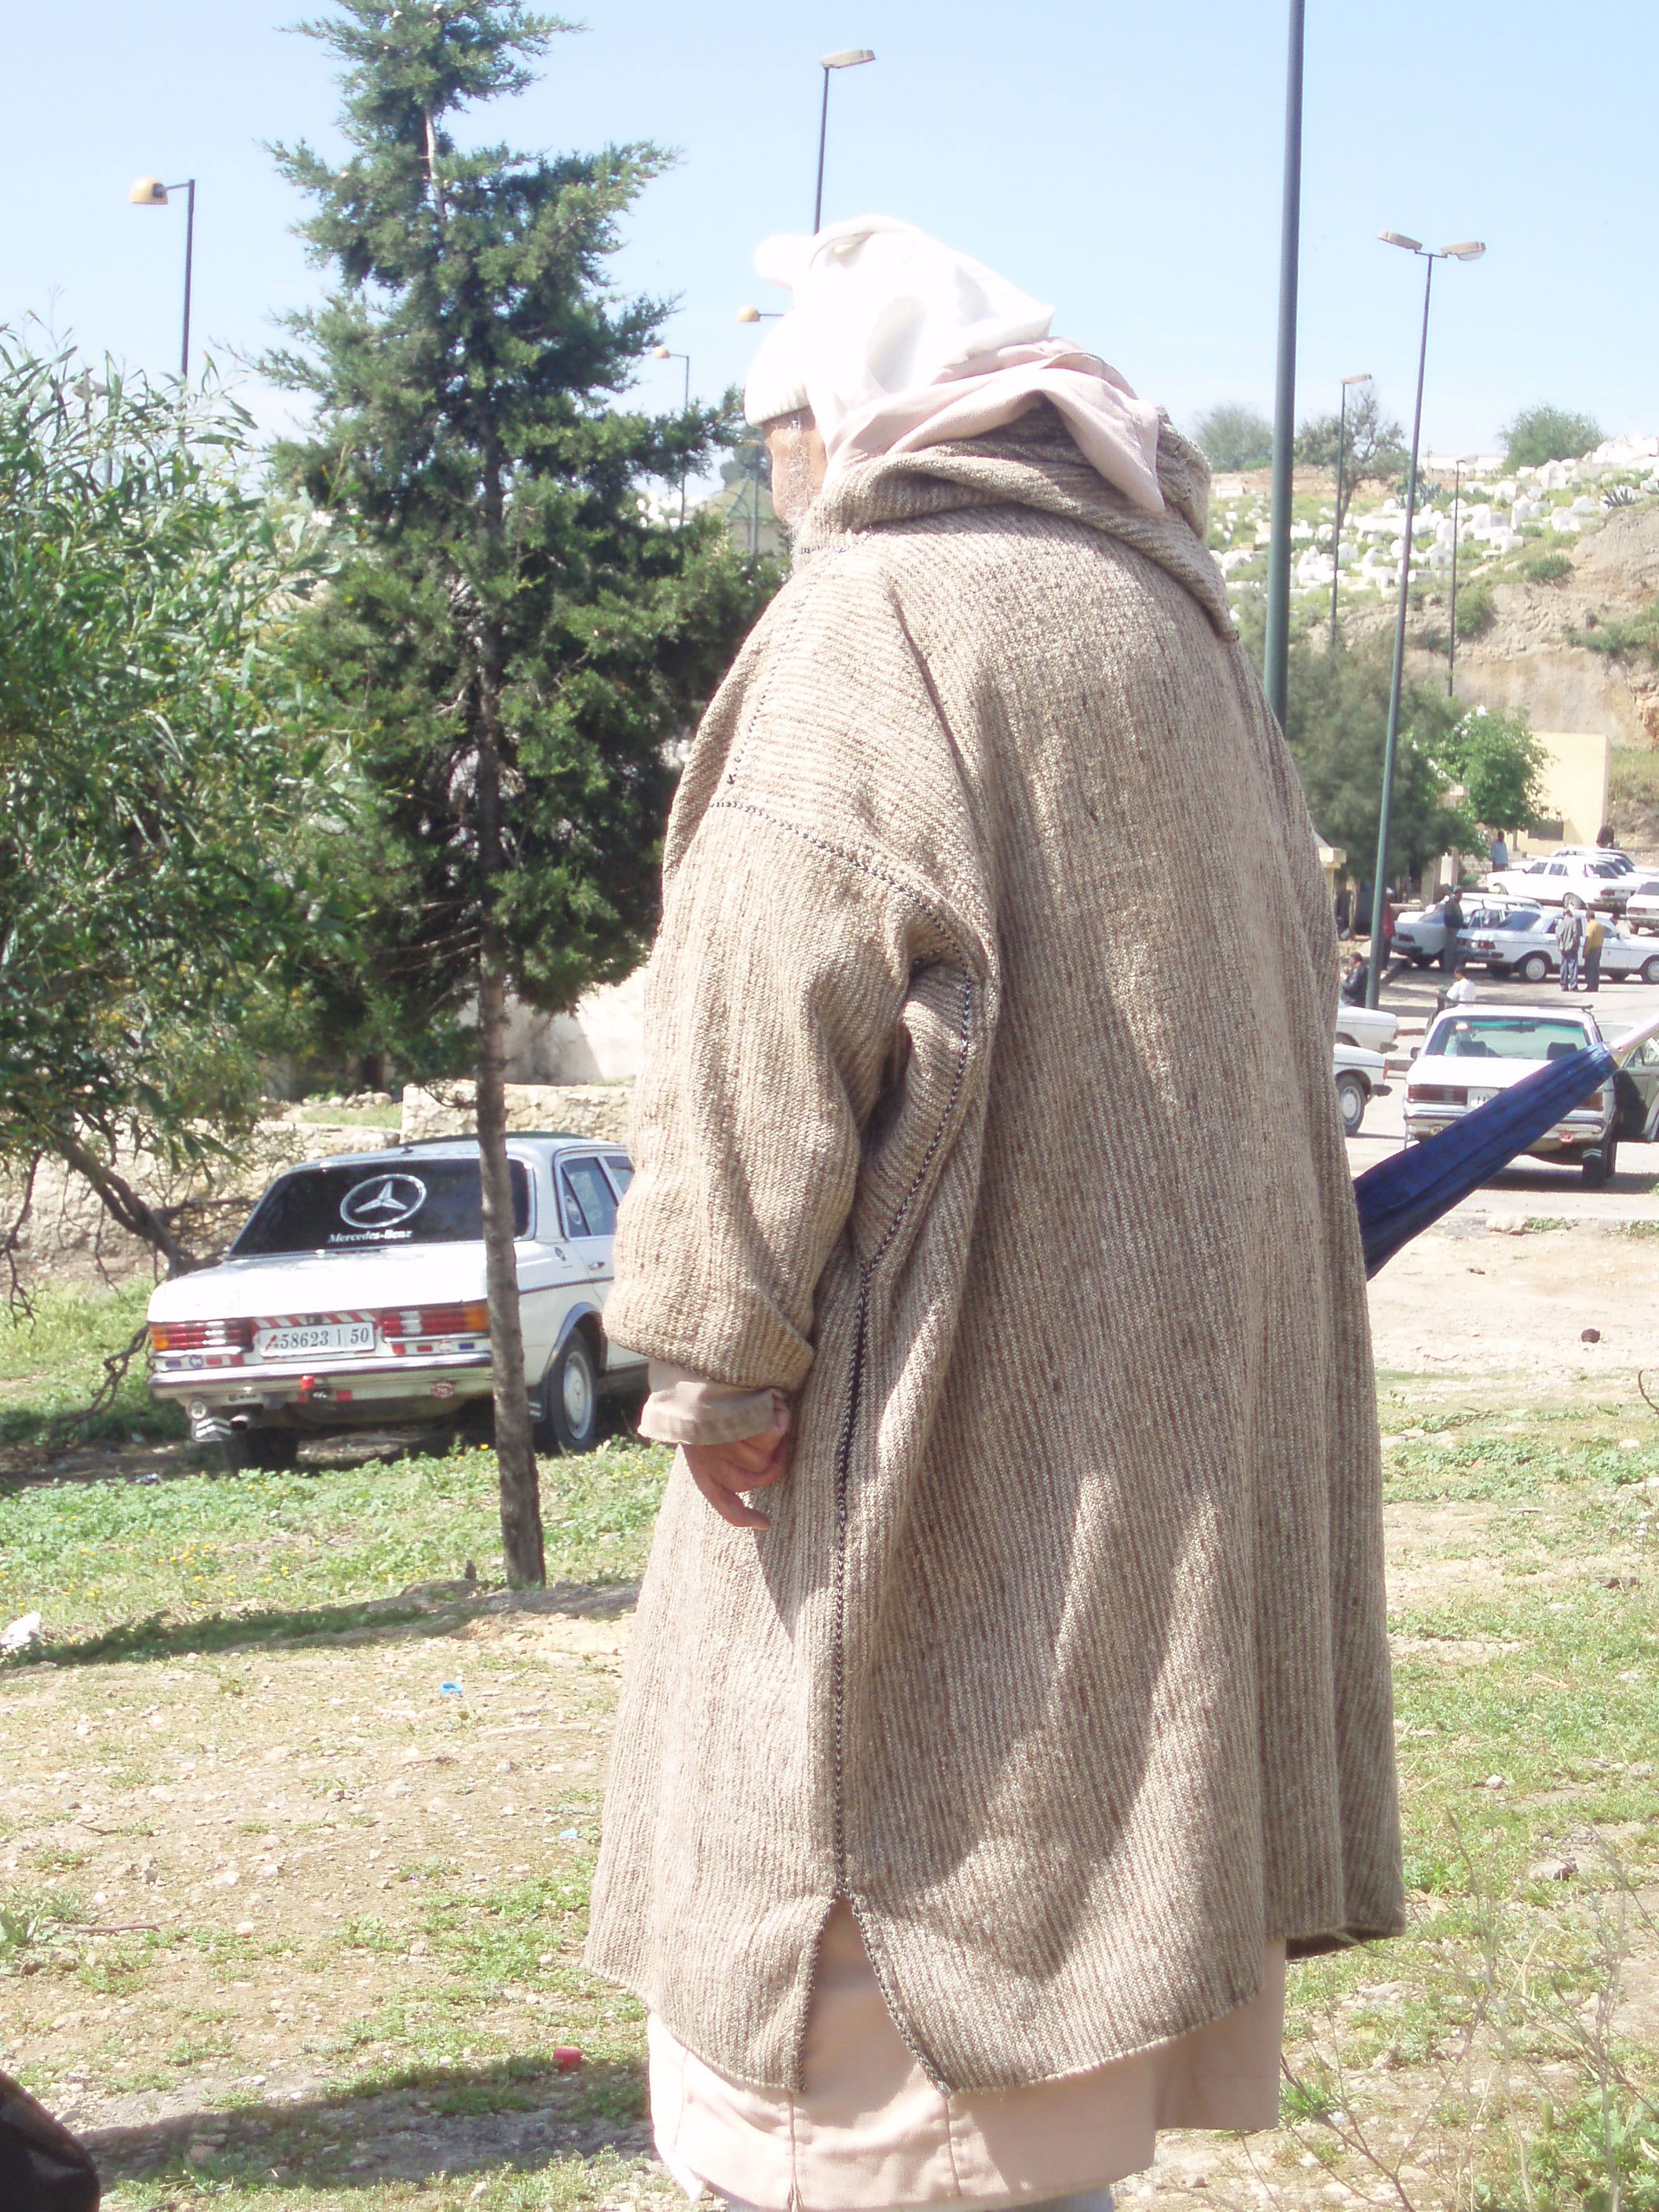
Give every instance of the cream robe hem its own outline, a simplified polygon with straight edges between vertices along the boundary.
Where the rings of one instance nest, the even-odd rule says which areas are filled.
[[[1261,1992],[1246,2004],[1170,2042],[1080,2075],[1020,2088],[945,2095],[932,2084],[892,2024],[848,1905],[838,1902],[825,1929],[809,2010],[799,2094],[736,2082],[696,2057],[653,2015],[648,2027],[651,2103],[658,2152],[672,2176],[694,2198],[704,2186],[767,2212],[882,2212],[965,2201],[984,2212],[1103,2187],[1152,2164],[1158,2130],[1168,2128],[1250,2130],[1276,2124],[1285,1988],[1284,1946],[1267,1948]]]

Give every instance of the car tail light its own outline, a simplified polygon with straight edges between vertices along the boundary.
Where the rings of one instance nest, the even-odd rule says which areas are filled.
[[[385,1311],[377,1316],[381,1334],[390,1342],[487,1334],[489,1327],[488,1304],[483,1300]]]
[[[1409,1094],[1413,1103],[1466,1104],[1468,1098],[1467,1086],[1432,1084],[1414,1084],[1409,1086]]]
[[[251,1319],[235,1319],[149,1323],[149,1329],[151,1352],[159,1354],[200,1352],[246,1351],[252,1341],[253,1324]]]

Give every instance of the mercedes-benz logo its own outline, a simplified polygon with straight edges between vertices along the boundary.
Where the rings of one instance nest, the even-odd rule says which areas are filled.
[[[351,1187],[341,1201],[339,1211],[342,1219],[352,1227],[362,1230],[394,1227],[410,1220],[421,1209],[428,1197],[426,1184],[410,1174],[380,1175]]]

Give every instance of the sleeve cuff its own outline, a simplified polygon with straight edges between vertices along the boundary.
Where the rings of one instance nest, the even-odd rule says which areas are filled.
[[[669,1363],[652,1361],[649,1367],[650,1390],[637,1425],[639,1435],[650,1440],[674,1445],[718,1445],[761,1434],[774,1426],[781,1393],[771,1389],[755,1390],[708,1381]]]

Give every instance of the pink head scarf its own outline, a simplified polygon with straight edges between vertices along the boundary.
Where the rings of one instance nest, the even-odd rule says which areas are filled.
[[[980,264],[904,223],[870,216],[829,227],[812,238],[776,237],[764,241],[756,258],[760,274],[793,294],[793,305],[763,342],[752,364],[744,400],[748,419],[757,423],[810,406],[829,454],[829,481],[860,459],[972,437],[1013,421],[1043,398],[1059,410],[1081,452],[1106,481],[1153,514],[1164,510],[1156,471],[1159,416],[1111,368],[1084,349],[1048,335],[1054,312]]]

